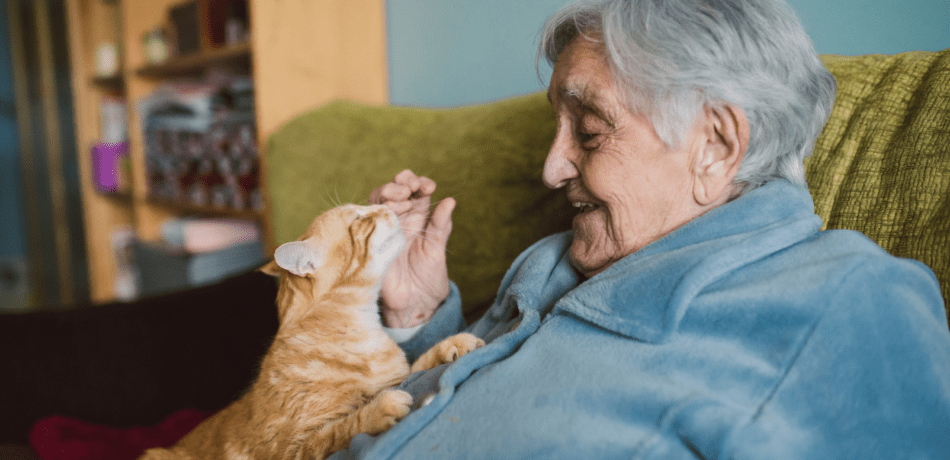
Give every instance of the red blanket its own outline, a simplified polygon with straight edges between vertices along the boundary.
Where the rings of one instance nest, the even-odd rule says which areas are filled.
[[[170,447],[214,412],[191,410],[183,410],[173,414],[157,425],[122,429],[89,423],[69,417],[53,416],[39,420],[32,428],[29,437],[32,446],[42,460],[136,460],[147,448],[160,447]]]

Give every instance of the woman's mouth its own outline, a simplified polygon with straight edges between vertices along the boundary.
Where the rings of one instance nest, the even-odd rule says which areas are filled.
[[[590,212],[599,208],[600,207],[596,205],[591,203],[576,201],[571,204],[578,209],[579,214],[584,214]]]

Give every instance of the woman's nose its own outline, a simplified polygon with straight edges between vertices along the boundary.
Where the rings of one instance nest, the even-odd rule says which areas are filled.
[[[568,181],[578,176],[577,166],[574,162],[572,150],[573,142],[561,129],[555,137],[545,161],[542,176],[542,180],[547,187],[554,189],[560,188],[567,184]]]

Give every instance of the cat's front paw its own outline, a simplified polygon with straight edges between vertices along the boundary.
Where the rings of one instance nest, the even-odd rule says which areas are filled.
[[[483,340],[469,333],[460,333],[444,340],[437,345],[441,359],[443,364],[453,362],[468,353],[485,345]]]
[[[372,415],[369,425],[365,431],[370,434],[377,434],[389,429],[409,413],[413,400],[411,395],[405,391],[389,389],[381,392],[370,402]]]
[[[411,372],[431,369],[439,365],[453,362],[468,353],[485,345],[483,340],[469,333],[461,333],[445,339],[428,351],[422,356],[412,365]]]

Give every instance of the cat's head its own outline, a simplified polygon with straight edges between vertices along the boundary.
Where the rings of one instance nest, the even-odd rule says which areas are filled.
[[[282,278],[281,291],[292,290],[296,294],[317,294],[345,282],[355,287],[377,286],[383,274],[402,249],[405,242],[396,214],[383,205],[366,206],[344,205],[327,211],[314,219],[303,235],[296,241],[283,244],[275,251],[274,260],[262,267],[260,271]],[[278,304],[283,302],[279,293]]]

